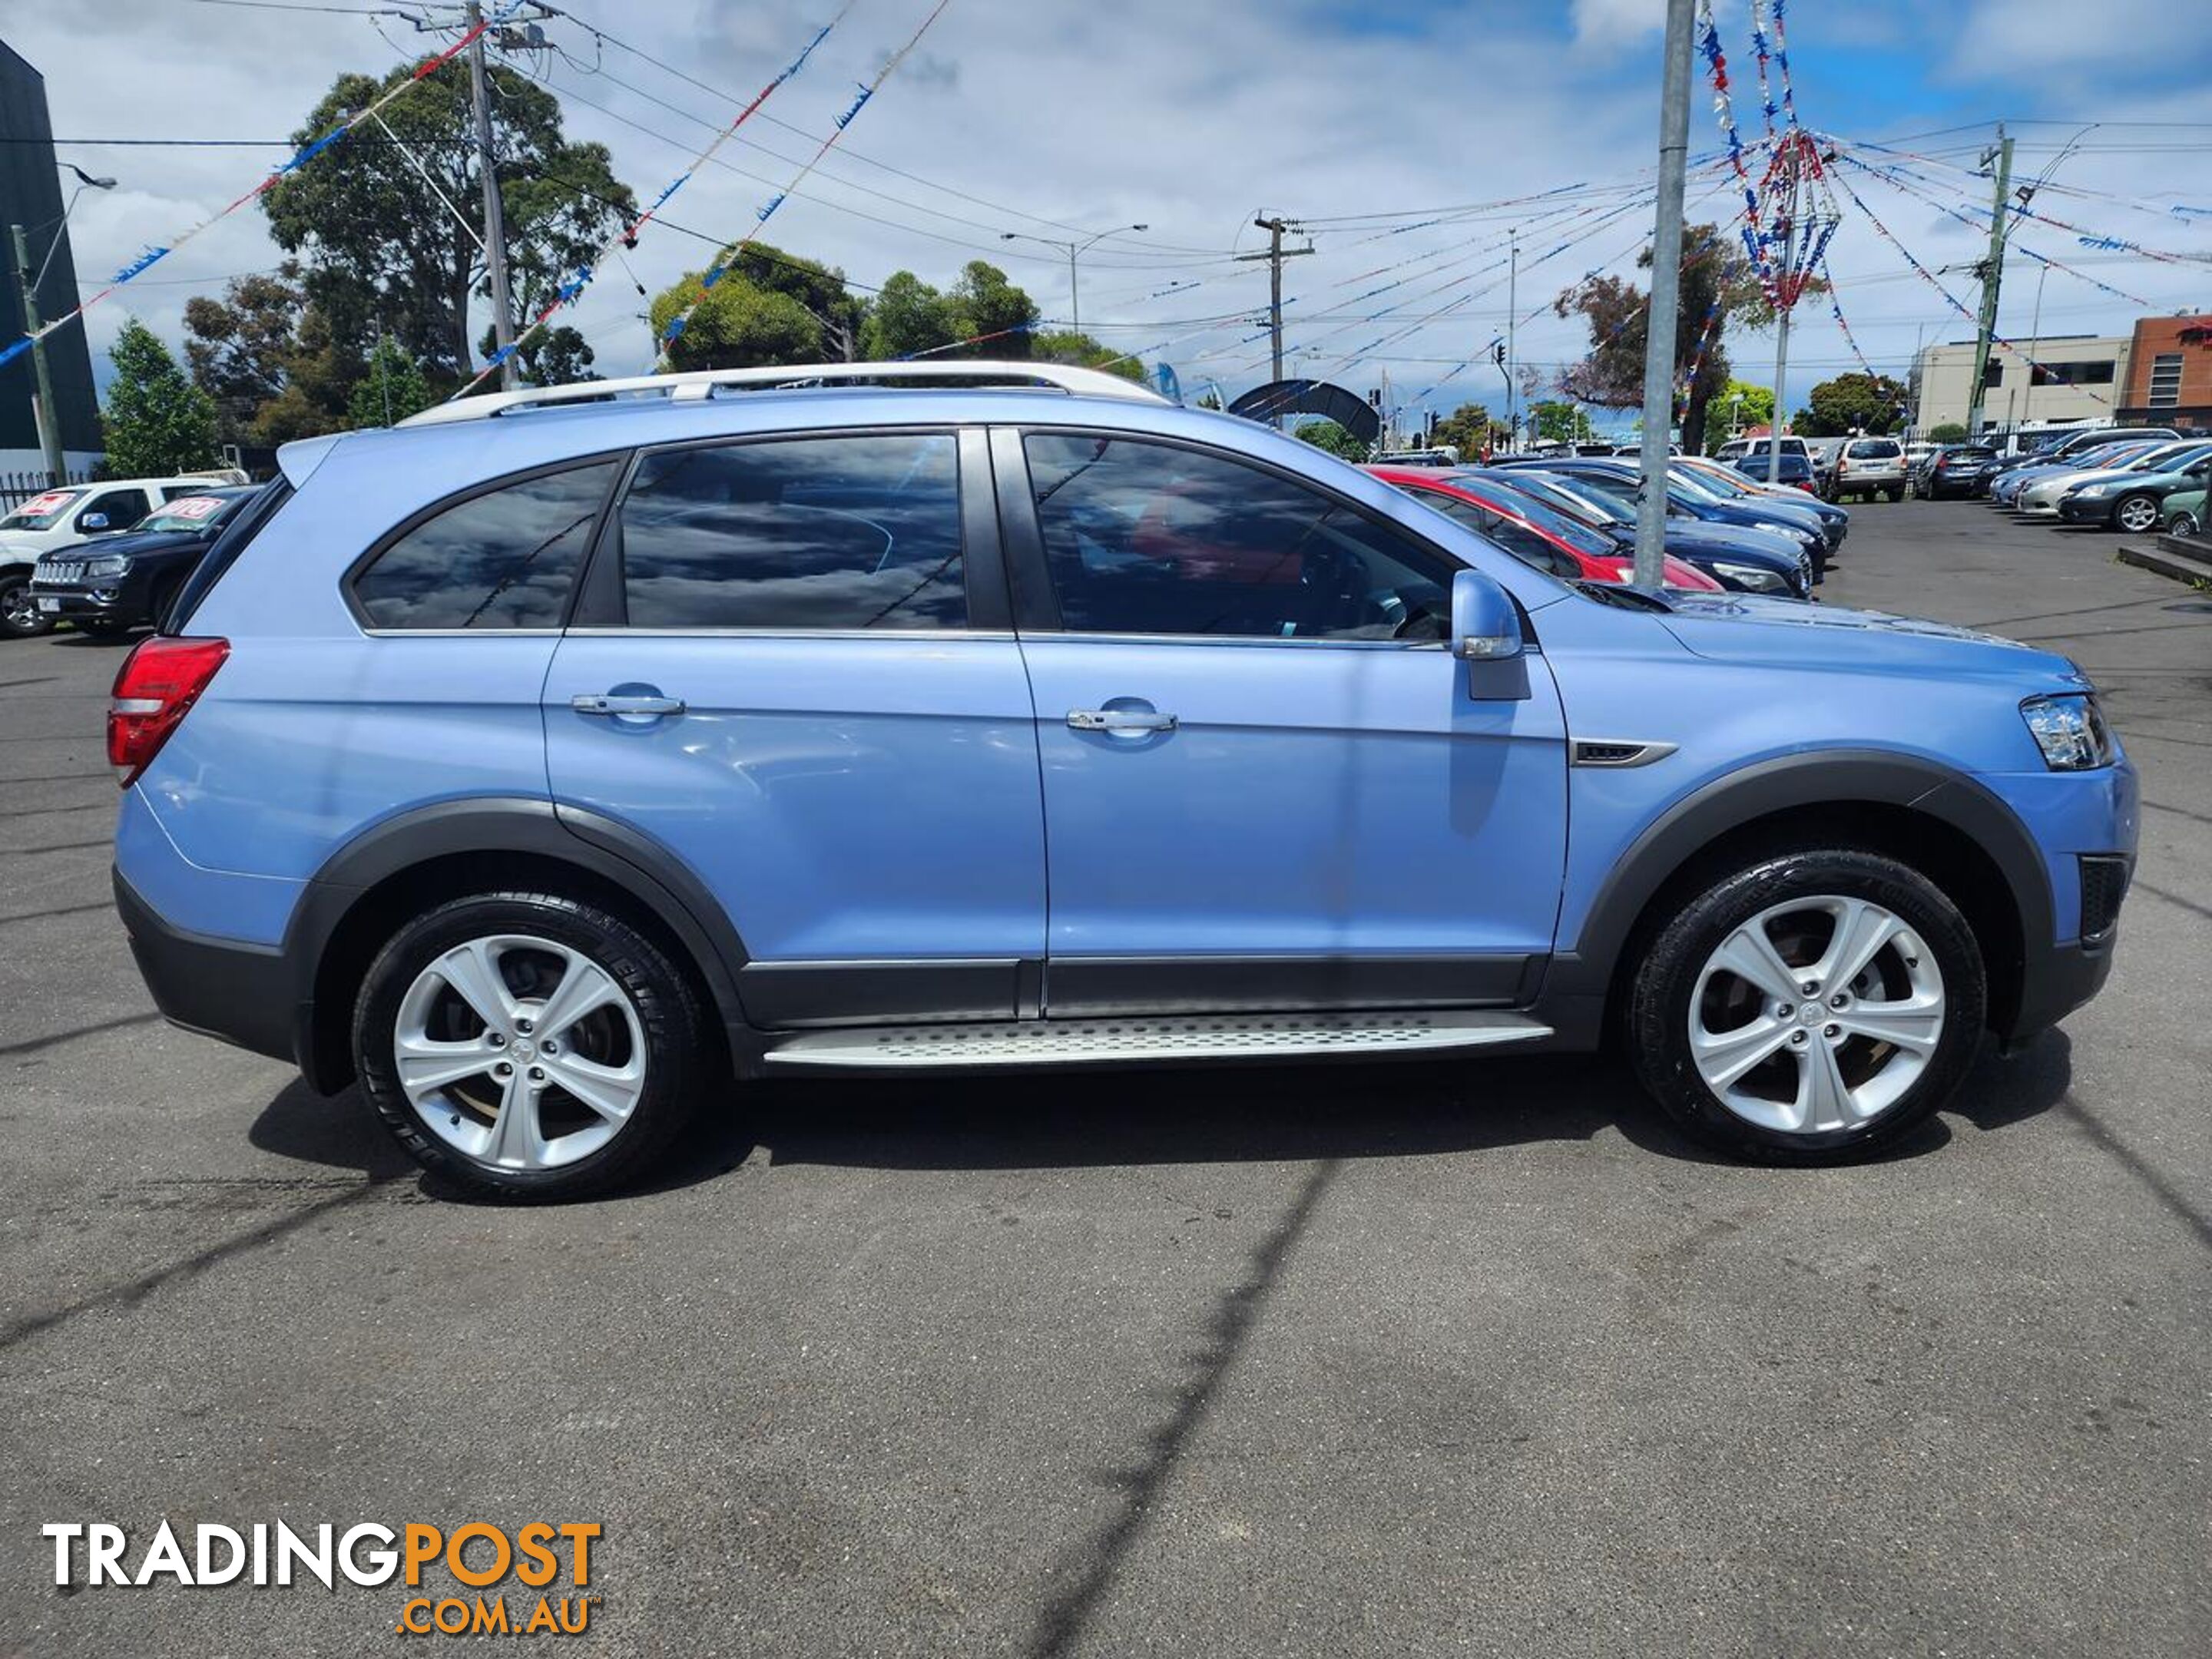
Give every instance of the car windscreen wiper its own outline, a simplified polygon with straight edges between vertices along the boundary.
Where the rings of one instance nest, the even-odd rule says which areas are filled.
[[[1583,579],[1574,579],[1569,584],[1593,599],[1626,608],[1656,611],[1671,614],[1674,607],[1662,596],[1619,582],[1606,582]]]

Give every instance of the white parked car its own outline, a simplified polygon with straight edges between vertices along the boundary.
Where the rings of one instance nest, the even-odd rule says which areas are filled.
[[[130,529],[150,512],[170,501],[201,491],[216,483],[246,483],[246,477],[234,469],[218,469],[205,473],[114,480],[56,488],[37,494],[0,517],[0,637],[24,637],[48,631],[53,625],[53,618],[41,617],[29,592],[33,565],[43,554]]]
[[[1881,495],[1893,501],[1902,500],[1905,488],[1905,464],[1903,447],[1893,438],[1871,437],[1849,440],[1837,451],[1826,494],[1832,501],[1851,495],[1867,499]]]

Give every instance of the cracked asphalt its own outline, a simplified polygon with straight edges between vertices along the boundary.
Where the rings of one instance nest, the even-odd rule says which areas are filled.
[[[705,1655],[2202,1654],[2211,1650],[2212,1352],[2212,616],[2203,595],[2111,562],[2112,537],[2017,525],[1975,503],[1861,507],[1828,596],[2050,642],[2092,669],[2145,776],[2142,860],[2108,994],[2012,1060],[1985,1058],[1958,1104],[1887,1163],[1803,1173],[1706,1162],[1668,1133],[1611,1063],[1538,1061],[763,1089],[653,1190],[578,1207],[509,1211],[457,1203],[422,1184],[352,1097],[318,1100],[284,1067],[166,1027],[133,972],[105,883],[114,802],[99,725],[116,650],[68,635],[0,646],[0,1654],[353,1654],[387,1648],[404,1598],[396,1588],[57,1589],[42,1522],[336,1523],[599,1522],[587,1652]]]

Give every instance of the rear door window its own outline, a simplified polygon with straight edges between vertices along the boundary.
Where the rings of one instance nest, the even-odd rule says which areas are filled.
[[[617,514],[628,623],[634,628],[864,631],[959,629],[967,624],[957,443],[953,434],[900,433],[765,441],[663,451],[645,456]]]
[[[1895,441],[1888,440],[1868,440],[1853,443],[1847,451],[1850,458],[1856,459],[1888,459],[1899,458],[1903,452]]]
[[[416,524],[379,552],[352,579],[352,594],[368,625],[382,630],[544,629],[560,627],[578,568],[621,465],[611,459],[514,480],[467,497]]]

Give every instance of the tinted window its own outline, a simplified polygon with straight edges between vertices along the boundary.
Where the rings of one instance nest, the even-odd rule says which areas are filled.
[[[521,480],[466,499],[420,524],[390,546],[355,579],[354,592],[372,627],[399,629],[554,628],[560,625],[574,579],[620,463],[611,461]]]
[[[87,503],[80,518],[78,527],[82,528],[82,516],[93,514],[104,514],[107,518],[106,530],[117,530],[134,525],[149,511],[149,502],[143,489],[133,489],[104,491]]]
[[[1066,629],[1086,632],[1335,639],[1442,639],[1449,611],[1449,560],[1297,482],[1207,453],[1125,439],[1036,434],[1025,445],[1051,577]]]
[[[1899,457],[1902,453],[1898,444],[1888,439],[1856,441],[1850,446],[1847,453],[1851,459],[1894,459]]]
[[[1431,492],[1417,497],[1478,532],[1525,563],[1553,574],[1571,579],[1580,576],[1580,567],[1573,558],[1555,547],[1529,528],[1502,514],[1474,503]]]
[[[827,629],[956,629],[966,625],[956,440],[941,434],[856,436],[770,441],[663,452],[646,458],[619,513],[629,621],[634,627]]]

